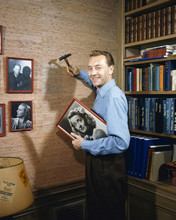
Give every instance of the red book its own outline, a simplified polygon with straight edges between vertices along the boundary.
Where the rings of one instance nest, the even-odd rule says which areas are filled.
[[[136,68],[134,68],[133,71],[133,91],[137,91],[137,75]]]

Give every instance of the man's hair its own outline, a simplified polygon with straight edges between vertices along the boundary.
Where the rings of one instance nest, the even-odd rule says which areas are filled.
[[[91,51],[91,52],[89,56],[91,57],[95,56],[104,55],[106,58],[108,66],[114,65],[114,60],[112,56],[109,52],[105,51],[98,50],[95,50]]]

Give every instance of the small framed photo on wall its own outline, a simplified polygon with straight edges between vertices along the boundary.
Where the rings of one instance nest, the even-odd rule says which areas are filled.
[[[59,129],[72,139],[76,139],[71,135],[72,132],[82,137],[87,140],[93,140],[98,139],[103,137],[107,137],[107,129],[106,122],[94,112],[82,103],[82,102],[75,98],[73,98],[73,99],[66,109],[64,113],[61,117],[56,125]]]
[[[3,136],[5,136],[6,132],[5,127],[5,104],[0,104],[0,137]]]
[[[32,130],[33,126],[32,113],[32,101],[10,101],[10,131],[19,131],[28,130]]]
[[[6,60],[6,85],[7,89],[6,89],[8,93],[32,93],[33,91],[33,59],[27,59],[19,58],[7,57]]]
[[[0,25],[0,56],[2,53],[2,25]]]

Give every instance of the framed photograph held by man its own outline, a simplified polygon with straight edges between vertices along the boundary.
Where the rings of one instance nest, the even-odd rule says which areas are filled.
[[[66,109],[64,113],[57,123],[56,125],[58,128],[72,139],[74,139],[74,138],[71,134],[72,132],[82,137],[87,140],[93,140],[98,139],[103,137],[107,137],[107,129],[106,122],[94,112],[87,107],[82,102],[75,98],[73,98],[73,99]]]

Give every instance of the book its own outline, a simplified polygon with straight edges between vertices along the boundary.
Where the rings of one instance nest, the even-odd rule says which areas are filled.
[[[141,179],[144,179],[145,178],[147,165],[148,155],[149,146],[153,145],[164,144],[168,144],[168,142],[166,140],[157,138],[145,138],[144,140],[143,138],[142,148],[141,155],[142,159],[141,157],[140,173],[139,175]]]
[[[155,105],[155,132],[159,133],[163,133],[163,102],[162,98],[156,98]]]
[[[152,158],[151,167],[149,179],[151,181],[158,181],[159,179],[159,170],[161,166],[162,165],[166,163],[171,162],[172,155],[172,151],[170,150],[166,151],[164,151],[154,152],[152,154]]]
[[[158,65],[154,65],[153,70],[153,86],[152,90],[155,91],[159,91],[160,81],[160,66]]]
[[[165,14],[165,35],[170,35],[171,33],[171,5],[170,7],[166,7],[166,8],[165,11],[166,9]]]
[[[155,152],[162,152],[167,151],[171,152],[171,156],[172,156],[173,149],[173,145],[171,144],[167,144],[165,145],[153,145],[149,146],[148,155],[147,165],[146,172],[146,177],[145,177],[146,179],[150,179],[152,175],[152,169],[153,169],[153,171],[155,170],[155,172],[153,172],[156,176],[156,172],[158,176],[159,169],[157,166],[156,168],[154,164],[151,163],[153,163],[152,158],[153,160],[153,156]],[[171,161],[171,158],[170,156],[170,160],[167,162]]]
[[[174,6],[171,6],[171,32],[172,34],[176,34],[176,5],[172,5]]]
[[[164,74],[164,90],[166,91],[171,90],[171,82],[170,84],[171,80],[171,70],[172,70],[176,69],[176,61],[168,60],[169,61],[165,61],[165,64],[164,71],[165,69]]]
[[[159,91],[163,91],[164,75],[164,65],[160,65],[159,70]]]

